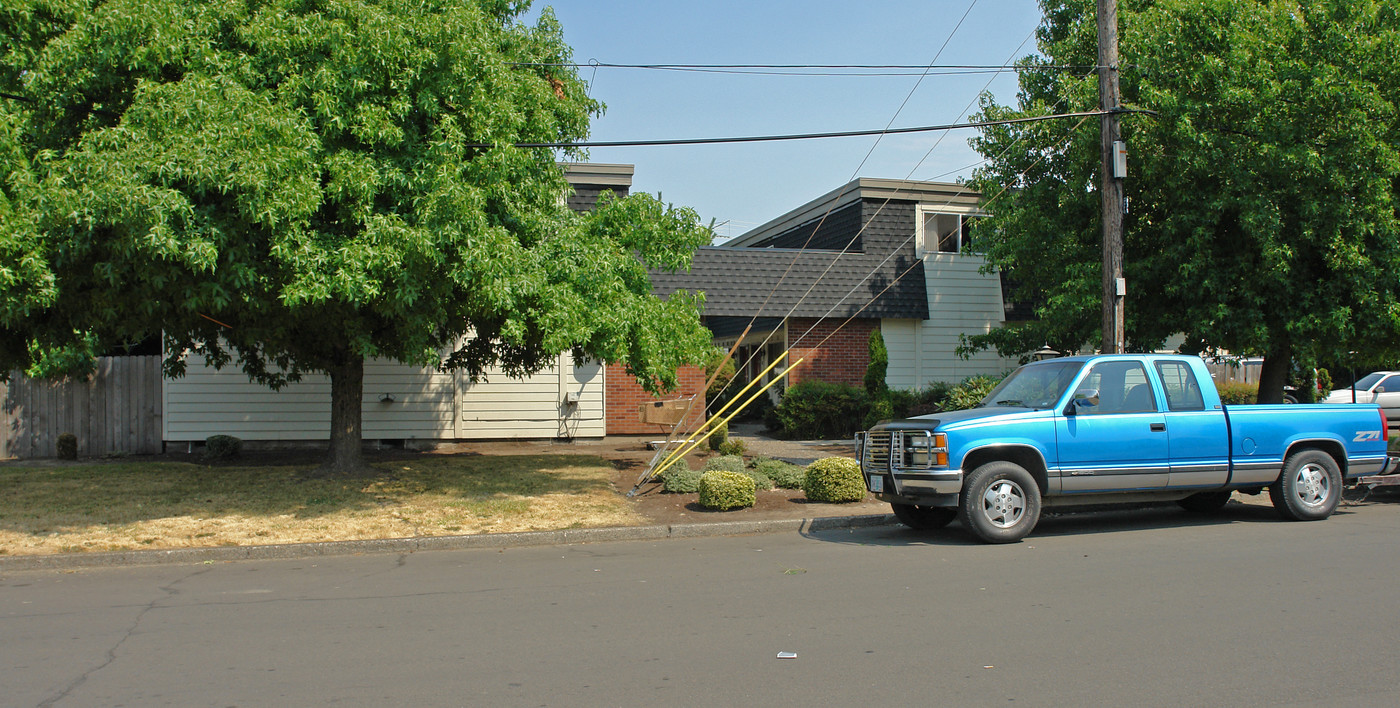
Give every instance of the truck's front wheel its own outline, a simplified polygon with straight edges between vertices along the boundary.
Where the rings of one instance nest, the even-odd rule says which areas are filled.
[[[965,481],[960,506],[965,525],[982,541],[990,543],[1008,543],[1018,541],[1030,533],[1038,521],[1041,508],[1040,491],[1034,479],[1024,468],[1010,462],[999,461],[987,463],[976,468]]]
[[[891,503],[892,509],[894,514],[901,523],[915,530],[933,530],[940,529],[946,526],[956,517],[957,507],[916,506],[914,505]]]
[[[1325,452],[1315,449],[1305,449],[1290,455],[1285,461],[1280,479],[1269,487],[1271,501],[1281,516],[1291,520],[1318,520],[1330,516],[1339,504],[1342,488],[1342,476],[1336,461]]]

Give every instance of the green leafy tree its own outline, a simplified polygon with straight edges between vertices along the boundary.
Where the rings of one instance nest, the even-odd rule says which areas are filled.
[[[0,364],[50,376],[76,370],[103,348],[164,332],[167,373],[179,375],[187,352],[202,354],[217,367],[236,361],[251,378],[276,387],[309,371],[329,374],[332,390],[329,471],[359,470],[363,361],[369,356],[466,371],[475,378],[494,366],[513,376],[539,371],[563,351],[622,363],[650,389],[674,387],[677,365],[701,362],[709,350],[696,299],[682,293],[663,302],[652,295],[646,268],[685,268],[694,249],[712,238],[691,210],[672,208],[644,195],[604,200],[593,214],[572,215],[562,203],[567,187],[554,150],[515,145],[579,141],[602,106],[587,96],[555,18],[547,9],[533,27],[519,21],[529,2],[448,0],[7,0],[0,13],[0,335]]]
[[[1129,344],[1138,351],[1158,346],[1175,332],[1187,335],[1186,350],[1265,355],[1260,401],[1279,401],[1292,360],[1326,361],[1356,350],[1378,358],[1394,353],[1400,326],[1400,244],[1396,205],[1400,182],[1400,5],[1380,0],[1123,0],[1119,6],[1124,104],[1158,114],[1125,117],[1123,131],[1130,153],[1124,245]],[[990,217],[978,224],[978,243],[1019,288],[1014,296],[1035,303],[1038,322],[967,339],[964,350],[993,347],[1005,355],[1025,354],[1045,344],[1064,352],[1098,347],[1101,312],[1101,259],[1099,199],[1099,122],[1092,120],[990,128],[972,143],[989,161],[972,182],[989,200]],[[1043,57],[1027,59],[1016,108],[982,102],[984,119],[1093,109],[1099,105],[1095,73],[1047,67],[1092,66],[1096,59],[1094,0],[1042,0],[1046,19],[1038,33]]]

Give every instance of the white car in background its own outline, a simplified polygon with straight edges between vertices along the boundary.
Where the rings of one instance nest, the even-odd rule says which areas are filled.
[[[1400,371],[1381,371],[1368,374],[1357,381],[1354,388],[1350,387],[1331,391],[1321,403],[1372,403],[1379,404],[1383,410],[1391,429],[1400,428]]]

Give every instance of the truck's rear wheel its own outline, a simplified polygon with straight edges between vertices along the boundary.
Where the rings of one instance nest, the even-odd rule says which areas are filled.
[[[894,514],[902,524],[917,530],[933,530],[940,529],[948,525],[955,517],[957,513],[957,507],[942,507],[920,506],[892,503],[892,509]]]
[[[1339,504],[1342,488],[1342,476],[1336,461],[1327,453],[1314,449],[1306,449],[1290,455],[1285,461],[1280,479],[1269,487],[1271,501],[1278,512],[1283,518],[1291,520],[1318,520],[1330,516]]]
[[[1040,491],[1033,477],[1023,468],[1011,462],[997,461],[978,466],[968,477],[964,483],[960,506],[965,525],[981,540],[990,543],[1008,543],[1018,541],[1030,533],[1038,521],[1041,508]]]

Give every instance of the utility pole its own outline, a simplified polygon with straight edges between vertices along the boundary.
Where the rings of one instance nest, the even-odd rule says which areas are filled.
[[[1103,327],[1101,352],[1106,353],[1123,353],[1125,348],[1124,297],[1126,293],[1126,282],[1123,276],[1123,230],[1124,200],[1123,179],[1126,175],[1126,151],[1122,143],[1117,112],[1121,102],[1119,87],[1118,28],[1116,0],[1097,0],[1098,72],[1101,109],[1110,112],[1102,117],[1101,195],[1103,258]]]

